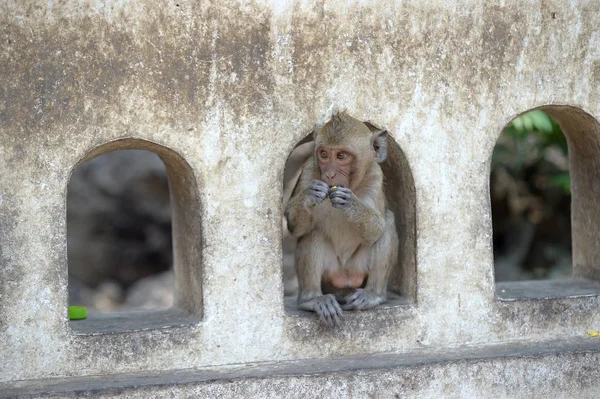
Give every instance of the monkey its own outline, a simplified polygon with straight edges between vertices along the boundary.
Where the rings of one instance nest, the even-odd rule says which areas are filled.
[[[380,165],[387,157],[387,131],[376,129],[373,133],[366,124],[342,112],[334,115],[320,130],[314,132],[314,147],[312,155],[303,166],[299,179],[284,212],[290,232],[297,240],[295,259],[299,288],[297,301],[300,309],[315,312],[321,321],[330,326],[340,325],[343,310],[363,310],[372,308],[386,301],[387,284],[391,269],[396,264],[398,255],[398,239],[393,212],[388,207],[383,187],[383,174]]]

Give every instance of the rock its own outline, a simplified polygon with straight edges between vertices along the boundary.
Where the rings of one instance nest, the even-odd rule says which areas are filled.
[[[128,291],[127,297],[123,306],[124,309],[138,309],[159,308],[170,307],[174,302],[174,278],[173,271],[170,270],[159,274],[142,279],[131,286]]]

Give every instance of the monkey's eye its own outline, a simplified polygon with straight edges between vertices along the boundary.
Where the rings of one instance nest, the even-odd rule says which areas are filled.
[[[347,153],[343,152],[339,152],[337,155],[337,159],[342,160],[347,158]]]
[[[324,150],[320,151],[320,157],[324,159],[327,159],[328,157],[328,152]]]

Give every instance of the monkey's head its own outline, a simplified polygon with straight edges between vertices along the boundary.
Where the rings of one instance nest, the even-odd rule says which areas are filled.
[[[380,163],[384,161],[387,155],[386,145],[387,139],[387,130],[376,130],[372,132],[364,123],[344,113],[340,113],[332,117],[315,136],[315,158],[321,174],[321,180],[332,186],[341,186],[353,189],[360,184],[367,170],[375,163]]]

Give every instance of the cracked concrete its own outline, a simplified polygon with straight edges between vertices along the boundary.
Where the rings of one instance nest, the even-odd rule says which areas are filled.
[[[502,301],[495,296],[489,194],[490,154],[503,127],[518,114],[540,106],[560,123],[568,138],[572,177],[574,276],[591,280],[599,280],[600,217],[598,177],[600,153],[599,36],[600,4],[596,1],[425,2],[272,0],[203,2],[142,0],[135,2],[84,0],[44,2],[27,0],[0,4],[0,378],[2,382],[145,372],[157,373],[238,364],[340,358],[379,353],[409,353],[425,349],[571,339],[600,326],[599,292],[524,300]],[[349,314],[339,331],[324,330],[312,317],[285,311],[282,272],[282,185],[285,161],[295,145],[335,110],[345,109],[352,116],[389,129],[404,155],[412,179],[398,178],[397,195],[415,206],[414,215],[400,215],[414,233],[414,265],[398,284],[410,298],[372,311]],[[119,148],[143,148],[159,153],[167,166],[173,195],[177,302],[185,322],[170,317],[150,328],[81,333],[67,321],[66,188],[73,168],[90,157]],[[564,369],[553,361],[515,358],[484,371],[478,366],[461,366],[460,358],[438,365],[433,377],[461,383],[466,370],[495,384],[525,384],[542,387],[545,375],[585,375],[565,371],[596,361],[597,350],[560,356]],[[540,372],[521,379],[497,371],[509,366],[518,372],[532,365]],[[359,384],[364,372],[352,371],[338,377]],[[415,382],[427,374],[416,365],[405,377]],[[478,384],[470,392],[492,392],[489,384]],[[581,380],[582,392],[592,392],[592,380]],[[306,382],[280,377],[281,384],[289,386]],[[420,384],[420,392],[440,393],[440,389]],[[463,391],[447,391],[448,396],[460,396]],[[390,376],[382,371],[373,382]]]

